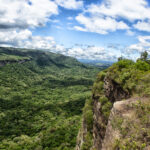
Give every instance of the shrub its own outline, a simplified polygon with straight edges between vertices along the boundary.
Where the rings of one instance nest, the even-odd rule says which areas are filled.
[[[99,80],[97,81],[103,81],[106,75],[106,72],[105,71],[101,71],[98,75],[97,79]]]
[[[100,95],[104,93],[104,87],[103,89],[104,82],[100,81],[99,82],[95,82],[93,86],[93,90],[92,88],[94,94],[96,95],[94,96]]]
[[[85,141],[82,146],[81,149],[82,150],[89,150],[91,148],[92,144],[92,136],[90,132],[88,132],[85,137]]]
[[[93,127],[93,117],[92,104],[92,100],[90,99],[91,100],[87,100],[85,104],[85,106],[83,110],[83,116],[87,125],[88,132],[89,131],[91,131]]]
[[[101,103],[101,109],[103,116],[107,119],[108,119],[112,106],[112,104],[107,97],[103,96],[99,98],[99,102]]]
[[[125,59],[120,61],[117,63],[117,64],[119,68],[120,69],[124,68],[128,68],[135,63],[131,60]]]
[[[102,105],[103,105],[108,102],[108,98],[104,96],[101,96],[99,99],[99,103],[100,101]]]
[[[135,67],[140,70],[145,71],[146,71],[150,70],[150,66],[147,62],[139,60],[135,63]]]

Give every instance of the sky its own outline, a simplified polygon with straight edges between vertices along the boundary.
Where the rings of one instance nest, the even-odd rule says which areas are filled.
[[[140,56],[140,53],[146,50],[150,55],[150,0],[0,0],[0,46],[47,50],[52,52],[59,53],[79,59],[98,60],[104,60],[115,61],[119,57],[123,57],[135,60]]]

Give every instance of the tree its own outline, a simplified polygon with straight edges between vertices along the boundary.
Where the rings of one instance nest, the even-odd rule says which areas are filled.
[[[118,61],[120,61],[124,59],[122,56],[118,58]]]
[[[141,53],[141,58],[140,59],[144,61],[147,61],[148,59],[148,53],[149,52],[145,51]]]
[[[150,60],[148,58],[148,53],[149,52],[145,51],[141,53],[141,57],[138,59],[137,60],[137,61],[141,60],[139,61],[143,61],[149,64],[150,64]]]

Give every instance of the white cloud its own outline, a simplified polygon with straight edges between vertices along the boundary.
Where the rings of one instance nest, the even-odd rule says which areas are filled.
[[[3,46],[9,46],[26,48],[45,49],[50,49],[56,45],[56,44],[53,38],[49,36],[48,37],[34,36],[33,36],[31,31],[28,29],[31,28],[37,27],[45,25],[48,21],[53,21],[54,23],[58,23],[58,20],[52,20],[49,18],[53,15],[57,15],[58,13],[58,7],[56,3],[54,1],[50,0],[0,0],[0,45]]]
[[[150,8],[146,0],[106,0],[101,3],[102,4],[96,5],[98,4],[93,4],[88,7],[87,12],[91,13],[92,14],[104,15],[109,16],[115,18],[121,17],[126,19],[132,21],[139,19],[143,20],[146,19],[150,18]]]
[[[76,30],[81,31],[85,31],[83,32],[89,31],[87,29],[79,26],[74,26],[75,31]],[[69,28],[72,30],[73,28]]]
[[[4,44],[12,46],[18,45],[19,46],[22,42],[23,41],[27,39],[31,39],[30,38],[32,35],[31,31],[30,31],[26,29],[27,30],[23,30],[18,32],[13,30],[11,31],[7,30],[9,31],[0,31],[0,44]]]
[[[76,0],[55,0],[55,1],[57,4],[58,5],[67,9],[74,9],[74,10],[83,8],[83,1],[79,0],[78,1]]]
[[[136,44],[133,44],[131,45],[127,48],[129,52],[130,51],[132,54],[132,51],[136,51],[140,53],[146,50],[148,50],[150,53],[150,36],[138,36],[138,41],[140,41]]]
[[[45,49],[49,50],[50,49],[55,45],[55,40],[54,42],[53,38],[48,36],[48,37],[33,36],[32,37],[30,40],[27,40],[20,45],[26,48],[41,49]]]
[[[53,37],[48,36],[46,37],[37,36],[33,36],[31,31],[30,31],[26,29],[24,30],[18,31],[18,32],[13,30],[5,31],[1,31],[0,29],[0,44],[1,46],[14,47],[26,48],[39,49],[45,49],[56,53],[60,53],[65,55],[74,57],[80,59],[102,60],[115,60],[120,56],[120,52],[119,54],[118,51],[115,52],[111,50],[106,50],[104,47],[90,46],[75,45],[74,47],[70,48],[66,48],[62,45],[57,44],[53,38]]]
[[[143,50],[143,46],[140,44],[133,44],[129,46],[128,49],[131,50],[135,50],[139,52],[142,52]]]
[[[77,26],[73,27],[77,30],[83,31],[94,32],[102,34],[106,34],[110,31],[115,31],[119,29],[121,30],[124,29],[129,29],[129,27],[122,21],[116,21],[116,20],[109,17],[104,18],[102,17],[95,16],[87,17],[82,14],[81,14],[77,16],[76,19],[79,23],[83,25],[84,27]]]
[[[95,32],[101,34],[105,34],[118,30],[127,30],[126,34],[130,36],[134,34],[131,29],[133,28],[125,23],[127,20],[132,24],[136,21],[140,21],[135,25],[133,25],[133,27],[139,30],[146,31],[150,32],[150,31],[149,27],[150,23],[144,22],[144,20],[150,20],[150,6],[149,6],[147,1],[145,0],[103,0],[101,3],[97,4],[91,4],[80,14],[76,17],[76,20],[82,25],[80,26],[75,25],[74,29],[82,31],[91,32]]]
[[[58,10],[57,6],[53,1],[47,0],[7,0],[0,0],[0,28],[6,29],[9,28],[19,28],[24,29],[30,27],[35,27],[44,25],[49,19],[50,16],[54,14],[58,14]]]
[[[136,22],[138,23],[134,25],[135,28],[139,30],[144,31],[150,32],[150,19],[149,22],[140,21]]]
[[[0,31],[0,43],[1,45],[17,47],[29,48],[40,49],[48,49],[52,48],[55,44],[55,42],[53,38],[48,36],[48,37],[33,36],[31,31],[30,31],[26,29],[27,30],[22,30],[17,32],[17,31],[12,30],[8,31]]]
[[[83,59],[96,60],[116,60],[118,55],[119,58],[118,54],[114,53],[110,51],[105,51],[107,50],[103,47],[92,46],[76,47],[75,45],[75,47],[67,49],[64,54],[70,56],[75,57],[79,59]]]

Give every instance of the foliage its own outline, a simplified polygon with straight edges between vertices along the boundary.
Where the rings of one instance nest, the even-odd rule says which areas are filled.
[[[2,53],[0,53],[0,61],[15,61],[24,60],[28,60],[31,58],[29,57],[25,57],[13,55],[9,55]]]
[[[81,150],[89,150],[92,146],[92,141],[93,141],[92,137],[93,137],[92,135],[93,131],[92,133],[93,129],[93,110],[92,99],[87,99],[85,105],[83,109],[83,123],[86,124],[87,127],[87,133],[83,135],[84,137],[84,141],[82,145]],[[86,129],[82,129],[85,130],[86,130]]]
[[[92,99],[90,99],[86,101],[83,111],[83,117],[87,126],[88,131],[90,131],[91,133],[93,126],[93,112],[92,107],[93,109],[92,104]]]
[[[99,99],[99,101],[101,104],[101,111],[105,119],[107,120],[109,116],[112,106],[112,104],[107,97],[103,96],[102,95]]]
[[[130,93],[130,94],[137,93],[137,94],[140,92],[137,92],[137,87],[139,90],[140,81],[144,76],[148,74],[149,71],[150,73],[150,65],[146,62],[139,60],[136,63],[130,60],[122,60],[112,65],[108,70],[107,75],[111,77],[112,81],[113,80],[122,86],[124,90]],[[141,91],[140,94],[142,94]],[[146,83],[141,83],[144,84]]]
[[[118,57],[118,61],[120,61],[124,59],[122,56],[120,57]]]
[[[142,71],[146,71],[150,70],[150,66],[147,62],[139,60],[135,63],[136,70],[137,69]]]
[[[140,59],[144,61],[146,61],[148,58],[148,53],[149,52],[145,51],[141,53],[141,58]]]
[[[80,125],[80,121],[82,114],[82,110],[85,103],[85,99],[89,98],[91,94],[91,86],[92,86],[94,77],[99,70],[96,68],[83,65],[73,58],[47,52],[33,50],[6,48],[0,48],[0,54],[11,55],[11,56],[20,58],[25,57],[32,58],[31,60],[22,64],[16,63],[8,64],[0,68],[0,149],[6,150],[34,150],[32,149],[41,150],[70,150],[74,148],[76,143],[76,138]],[[91,112],[87,113],[91,115]]]
[[[92,134],[89,132],[88,132],[85,137],[85,141],[82,146],[81,149],[82,150],[89,150],[91,148],[92,144]]]

